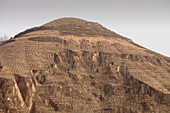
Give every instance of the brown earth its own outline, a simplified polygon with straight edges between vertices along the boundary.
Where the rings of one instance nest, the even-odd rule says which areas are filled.
[[[97,23],[85,21],[85,20],[73,18],[63,18],[48,23],[39,27],[32,28],[18,34],[12,39],[6,41],[0,42],[0,113],[82,113],[170,113],[170,58],[164,56],[149,50],[136,44],[131,40],[109,30]]]

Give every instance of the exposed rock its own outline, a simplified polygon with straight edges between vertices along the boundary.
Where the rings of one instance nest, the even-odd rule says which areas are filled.
[[[61,113],[160,113],[169,113],[170,107],[170,58],[151,51],[135,43],[129,39],[119,35],[111,31],[99,24],[80,19],[70,18],[66,18],[53,21],[41,26],[32,28],[20,33],[10,40],[1,43],[0,48],[0,112],[5,113],[52,113],[56,112]]]

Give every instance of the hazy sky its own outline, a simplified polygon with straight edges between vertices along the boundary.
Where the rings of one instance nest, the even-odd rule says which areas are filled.
[[[170,44],[169,46],[170,38],[170,0],[0,0],[0,36],[4,36],[5,34],[8,36],[13,36],[18,33],[22,31],[31,27],[38,26],[55,19],[63,17],[75,17],[82,18],[88,20],[95,21],[112,30],[124,36],[131,38],[135,42],[150,49],[161,53],[165,55],[170,56]]]

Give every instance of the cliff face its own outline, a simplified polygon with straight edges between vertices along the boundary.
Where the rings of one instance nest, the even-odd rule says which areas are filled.
[[[152,113],[168,113],[170,109],[170,58],[164,56],[149,50],[136,44],[129,39],[121,36],[105,28],[101,24],[90,22],[84,20],[72,18],[64,18],[53,21],[42,26],[29,29],[15,36],[15,38],[1,43],[0,48],[0,112],[19,113],[45,113],[49,112],[68,113]]]

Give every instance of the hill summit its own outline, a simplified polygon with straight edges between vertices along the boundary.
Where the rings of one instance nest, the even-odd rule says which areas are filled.
[[[58,29],[61,33],[66,34],[79,35],[79,36],[83,35],[94,36],[117,36],[115,35],[119,36],[119,35],[111,31],[104,27],[100,24],[94,22],[90,22],[82,19],[72,18],[61,18],[63,19],[58,19],[48,23],[42,26],[47,27],[52,27]]]
[[[93,37],[100,36],[116,38],[123,38],[127,40],[129,40],[128,39],[108,29],[102,26],[101,24],[94,22],[87,21],[82,19],[74,18],[62,18],[50,22],[41,26],[32,28],[24,31],[15,36],[15,38],[20,36],[29,32],[40,30],[57,30],[59,31],[61,35],[68,35],[85,36],[95,36]]]
[[[116,33],[104,27],[100,23],[90,22],[82,19],[74,18],[61,18],[40,26],[28,29],[18,34],[13,38],[9,40],[0,42],[0,112],[5,113],[45,113],[49,112],[53,113],[57,112],[58,113],[148,113],[155,112],[168,113],[170,109],[170,58],[147,49],[135,43],[131,40]]]

